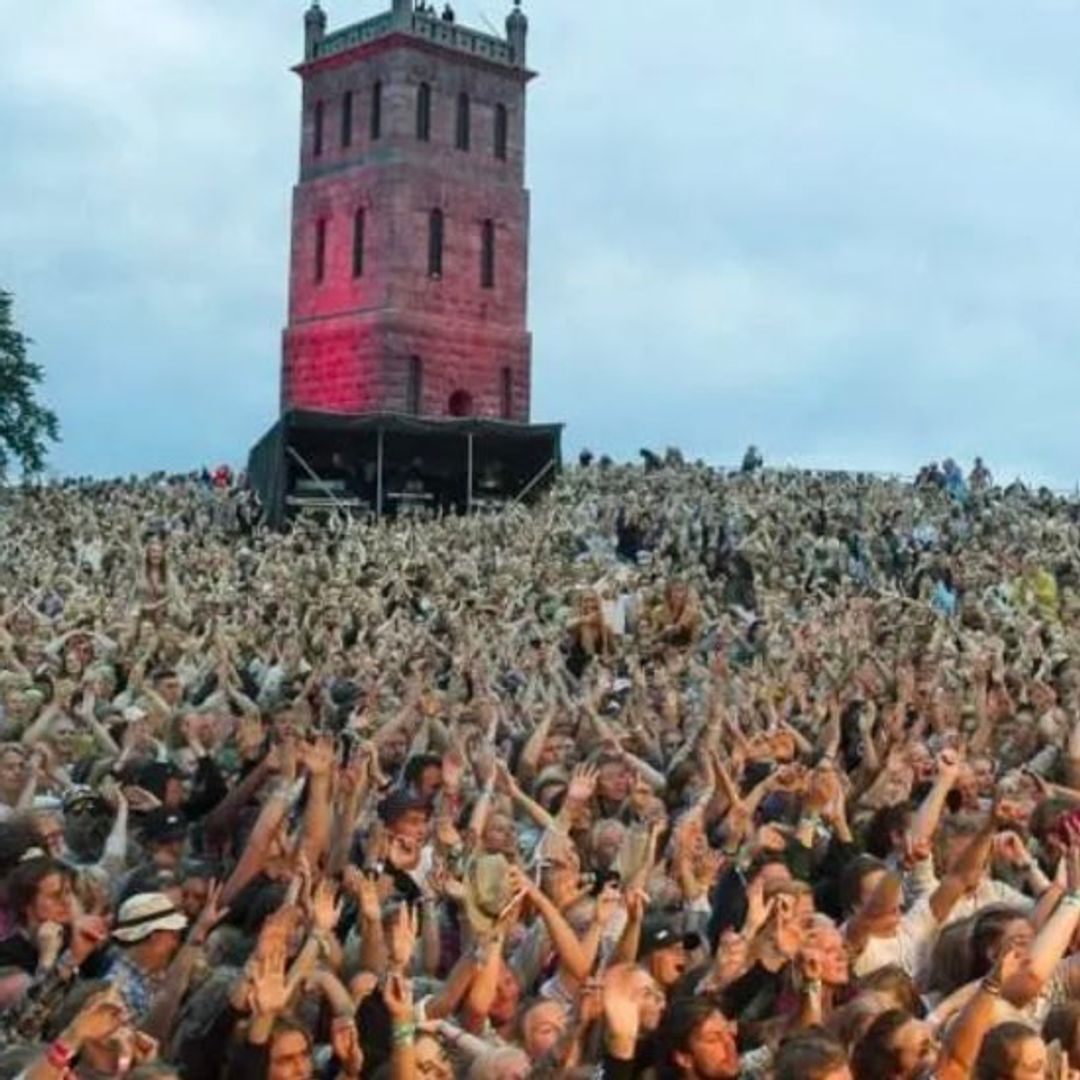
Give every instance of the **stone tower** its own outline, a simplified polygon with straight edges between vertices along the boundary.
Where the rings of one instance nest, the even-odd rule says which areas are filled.
[[[300,176],[293,197],[288,325],[283,340],[282,407],[357,413],[390,411],[434,417],[475,416],[529,421],[532,344],[527,325],[529,195],[525,187],[525,134],[527,21],[517,0],[507,21],[505,38],[466,28],[427,5],[415,11],[413,0],[392,0],[392,9],[331,33],[317,0],[304,17],[305,57],[296,70],[303,83]]]

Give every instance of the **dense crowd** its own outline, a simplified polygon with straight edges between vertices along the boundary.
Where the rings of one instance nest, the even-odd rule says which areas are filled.
[[[644,468],[592,462],[568,470],[537,505],[483,517],[374,523],[332,518],[265,530],[254,498],[228,475],[6,489],[0,501],[0,1077],[77,1078],[500,1080],[597,1075],[798,1080],[1043,1080],[1080,1067],[1080,505],[1045,491],[998,487],[981,461],[967,476],[953,461],[923,469],[915,482],[765,469],[755,450],[736,474],[649,454]]]

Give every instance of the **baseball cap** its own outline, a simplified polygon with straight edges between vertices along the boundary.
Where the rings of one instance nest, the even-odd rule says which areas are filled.
[[[642,960],[653,952],[681,945],[688,950],[696,948],[700,940],[697,934],[687,933],[681,919],[667,915],[646,916],[641,933],[638,951],[638,961]]]
[[[186,916],[178,910],[168,896],[162,893],[142,893],[131,897],[121,904],[112,936],[120,942],[133,944],[144,940],[157,931],[183,931],[189,925]]]
[[[185,817],[179,812],[162,807],[158,807],[146,814],[143,820],[142,830],[144,839],[151,843],[167,843],[187,838],[188,823]]]
[[[160,799],[164,798],[168,779],[183,779],[183,773],[176,764],[170,761],[153,761],[145,764],[140,768],[137,774],[137,784]]]

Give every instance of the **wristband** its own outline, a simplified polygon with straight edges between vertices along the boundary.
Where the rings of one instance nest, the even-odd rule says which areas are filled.
[[[59,1038],[47,1047],[45,1056],[49,1065],[58,1071],[68,1070],[76,1055],[74,1050]]]
[[[809,979],[803,982],[802,989],[803,993],[809,995],[819,995],[822,991],[822,981],[819,979]]]
[[[1080,907],[1080,891],[1073,890],[1066,893],[1062,899],[1063,904],[1070,907]]]
[[[395,1046],[411,1045],[414,1039],[416,1028],[414,1023],[408,1022],[406,1023],[394,1023],[392,1029],[392,1041]]]
[[[996,981],[992,976],[987,976],[982,981],[980,985],[984,993],[994,997],[1001,997],[1003,988],[1000,982]]]

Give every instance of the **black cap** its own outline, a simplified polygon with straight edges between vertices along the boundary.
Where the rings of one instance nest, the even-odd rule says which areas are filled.
[[[172,761],[155,761],[142,765],[137,774],[137,784],[160,799],[164,798],[167,781],[171,778],[182,779],[184,774]]]
[[[143,837],[147,843],[169,843],[187,838],[188,824],[186,818],[179,812],[162,807],[158,807],[146,814],[143,820]]]
[[[637,957],[639,961],[656,951],[677,946],[682,946],[689,950],[697,947],[700,940],[697,934],[686,932],[682,919],[676,916],[660,914],[647,916],[642,927]]]

